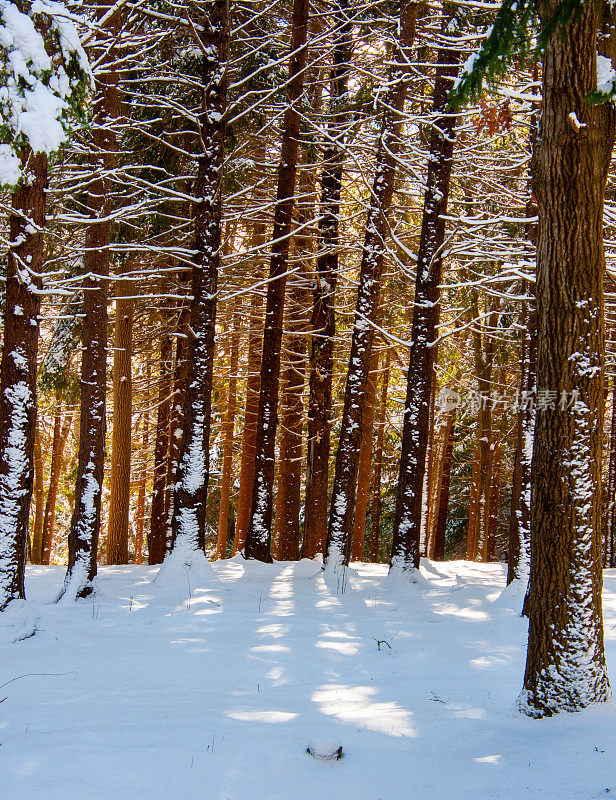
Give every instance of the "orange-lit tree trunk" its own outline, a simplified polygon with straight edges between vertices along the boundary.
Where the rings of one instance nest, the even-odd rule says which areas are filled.
[[[228,530],[229,532],[229,511],[233,456],[234,431],[237,399],[237,377],[239,358],[239,349],[241,333],[240,328],[241,309],[236,301],[231,312],[233,317],[229,361],[229,373],[226,408],[222,428],[223,453],[217,547],[216,558],[221,559],[226,557]]]
[[[380,531],[381,503],[381,480],[383,463],[384,437],[387,408],[387,399],[389,383],[391,356],[391,348],[387,346],[381,387],[380,406],[380,411],[377,429],[377,441],[376,445],[371,524],[371,562],[377,562],[378,558]]]
[[[46,565],[50,563],[54,532],[57,497],[60,477],[62,473],[64,458],[64,452],[72,422],[72,414],[65,413],[62,421],[61,400],[59,393],[56,398],[56,411],[54,417],[54,428],[52,444],[52,454],[48,492],[44,510],[42,544],[42,563]]]
[[[31,553],[30,557],[33,564],[42,564],[43,538],[43,520],[45,497],[44,489],[43,456],[41,440],[41,432],[40,425],[37,424],[35,433],[34,454],[34,490],[35,506],[34,521],[31,542]]]
[[[149,409],[144,409],[143,424],[142,451],[140,476],[136,510],[135,533],[135,564],[142,565],[143,536],[145,520],[145,506],[147,475],[147,456],[149,444]],[[148,387],[151,379],[150,363],[148,359],[146,374]]]

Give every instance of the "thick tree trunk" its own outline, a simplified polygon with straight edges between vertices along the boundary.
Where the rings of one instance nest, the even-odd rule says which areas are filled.
[[[27,551],[28,526],[34,474],[34,445],[36,422],[36,375],[39,329],[41,276],[43,265],[43,230],[45,223],[45,191],[47,184],[47,156],[28,152],[23,161],[24,178],[13,192],[9,229],[10,248],[8,254],[4,318],[4,333],[0,371],[0,519],[0,612],[11,600],[25,597],[24,576]]]
[[[114,345],[113,372],[113,419],[109,511],[107,534],[107,564],[128,564],[128,538],[130,497],[132,397],[132,334],[134,301],[129,297],[133,293],[132,284],[127,281],[118,281],[115,285],[117,294]]]
[[[99,55],[102,61],[96,75],[97,85],[94,107],[91,157],[92,178],[86,200],[90,221],[85,236],[83,293],[84,297],[84,317],[82,325],[82,346],[79,449],[74,508],[69,534],[69,562],[61,596],[71,599],[88,596],[93,590],[96,573],[105,454],[106,398],[107,302],[112,202],[113,195],[111,173],[116,163],[116,139],[113,125],[120,115],[120,100],[118,88],[118,75],[114,64],[116,53],[113,42],[108,48],[104,42]],[[119,30],[122,11],[116,9],[105,21],[105,27],[113,38]],[[98,9],[99,18],[105,17],[114,6],[113,0],[103,0]]]
[[[348,563],[353,521],[362,421],[374,331],[372,324],[377,310],[388,228],[388,217],[394,190],[397,154],[399,150],[404,106],[409,76],[410,50],[414,40],[419,5],[408,0],[400,0],[400,32],[398,46],[391,71],[383,116],[382,128],[377,147],[376,166],[365,230],[357,303],[353,330],[340,437],[337,451],[326,546],[326,566],[331,572]]]
[[[532,466],[532,521],[528,648],[523,690],[518,701],[523,712],[541,718],[559,711],[576,711],[596,702],[606,702],[611,696],[605,661],[601,601],[601,462],[604,408],[604,347],[603,280],[606,261],[603,246],[603,200],[616,129],[616,112],[612,103],[594,107],[586,99],[597,87],[597,30],[602,9],[611,20],[615,13],[607,4],[583,4],[578,15],[549,41],[544,59],[542,128],[533,172],[539,213],[537,268],[537,394],[556,401],[537,405]],[[614,59],[615,37],[599,40],[599,52]],[[543,25],[558,3],[552,0],[542,6]]]
[[[234,434],[237,394],[237,376],[239,357],[239,347],[241,334],[240,327],[240,319],[241,309],[236,302],[231,312],[233,316],[229,360],[229,374],[225,413],[222,428],[223,453],[217,547],[216,558],[221,559],[226,557],[230,512],[230,495],[232,471]]]
[[[328,471],[330,454],[333,360],[335,329],[335,292],[338,274],[339,226],[341,189],[345,157],[345,141],[348,116],[348,86],[353,46],[348,0],[336,0],[334,10],[333,23],[337,30],[333,44],[333,67],[330,79],[331,102],[321,181],[321,215],[319,221],[319,253],[317,260],[311,325],[313,332],[310,361],[304,539],[302,545],[302,557],[312,558],[324,549],[327,532]]]
[[[410,355],[399,474],[393,532],[391,569],[395,571],[411,571],[419,566],[424,477],[428,444],[430,402],[433,394],[436,353],[433,344],[436,339],[440,308],[440,289],[447,209],[455,135],[455,117],[447,113],[448,95],[457,71],[456,59],[449,48],[440,47],[437,56],[437,72],[434,85],[433,106],[435,117],[430,138],[429,157],[420,241],[418,253]],[[447,4],[443,6],[442,32],[446,32],[453,13],[452,8]]]
[[[160,350],[156,434],[154,458],[153,486],[150,521],[150,530],[148,536],[148,565],[163,563],[166,545],[166,527],[165,504],[171,398],[172,386],[172,338],[168,335],[164,335],[161,341]]]
[[[382,377],[380,404],[380,412],[377,429],[377,438],[375,458],[375,468],[373,486],[373,493],[371,523],[371,562],[378,562],[380,530],[381,506],[381,481],[383,462],[384,440],[387,406],[387,399],[389,383],[391,356],[391,348],[387,345],[384,370]]]
[[[610,447],[608,473],[607,504],[606,522],[604,536],[603,563],[603,567],[614,567],[616,563],[616,554],[615,550],[616,534],[616,383],[612,389],[612,408],[610,438]]]
[[[306,46],[309,9],[309,0],[294,0],[292,24],[292,35],[287,104],[284,120],[272,243],[272,255],[267,290],[266,313],[261,366],[259,407],[257,421],[255,467],[251,514],[244,549],[245,557],[271,562],[270,540],[273,504],[274,469],[277,414],[286,277],[288,266],[289,239],[291,234],[301,115],[300,105],[303,89],[307,50]]]
[[[174,494],[173,529],[173,549],[178,551],[181,557],[190,559],[189,554],[203,553],[205,545],[205,515],[209,474],[209,448],[211,420],[211,398],[215,341],[217,284],[221,253],[222,177],[224,150],[229,25],[227,0],[212,0],[198,17],[204,29],[200,34],[203,53],[202,79],[204,88],[202,113],[200,119],[200,139],[203,144],[203,152],[200,156],[195,191],[195,254],[192,271],[192,297],[188,351],[183,433]]]

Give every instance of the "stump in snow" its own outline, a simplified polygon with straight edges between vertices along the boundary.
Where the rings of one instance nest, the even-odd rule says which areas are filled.
[[[343,745],[337,740],[312,740],[308,746],[306,752],[315,758],[323,760],[340,760],[343,755]]]

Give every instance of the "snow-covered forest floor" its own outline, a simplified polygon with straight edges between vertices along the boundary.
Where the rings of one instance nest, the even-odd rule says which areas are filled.
[[[344,585],[326,580],[313,562],[262,564],[236,560],[216,562],[211,577],[153,583],[157,567],[102,567],[96,597],[73,604],[53,604],[65,573],[62,567],[29,567],[27,584],[28,602],[15,602],[0,617],[0,684],[0,765],[3,797],[15,800],[296,800],[486,799],[595,798],[616,794],[616,707],[611,705],[538,722],[513,712],[523,673],[526,622],[516,613],[522,599],[513,591],[500,596],[505,581],[503,567],[465,562],[426,563],[422,570],[426,581],[416,586],[389,585],[384,565],[356,565],[347,571]],[[604,592],[606,643],[611,675],[616,680],[616,571],[606,571]],[[336,739],[345,747],[342,761],[316,760],[305,753],[310,742],[322,745]]]

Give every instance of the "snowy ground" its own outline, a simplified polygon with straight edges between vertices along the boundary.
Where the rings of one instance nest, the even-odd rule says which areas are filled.
[[[511,710],[522,681],[526,624],[515,612],[520,597],[498,598],[505,581],[501,566],[454,562],[425,565],[425,583],[415,587],[389,586],[383,566],[359,565],[348,571],[345,587],[326,582],[313,563],[262,565],[235,560],[216,563],[207,587],[192,586],[186,576],[169,587],[152,583],[156,567],[103,567],[96,597],[76,604],[53,605],[65,569],[34,567],[28,570],[28,603],[14,604],[0,616],[0,683],[8,682],[0,691],[0,797],[10,800],[338,800],[574,799],[616,795],[616,706],[608,706],[537,722]],[[616,684],[616,570],[605,574],[606,641],[611,672]],[[341,742],[346,753],[341,761],[318,761],[305,753],[309,743],[324,744],[328,740]]]

